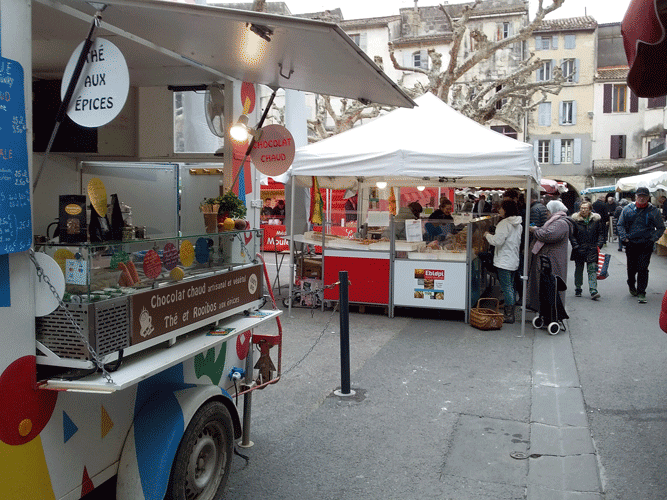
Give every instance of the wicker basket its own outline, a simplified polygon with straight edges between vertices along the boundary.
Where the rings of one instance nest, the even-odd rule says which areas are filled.
[[[499,300],[495,298],[482,298],[478,300],[476,307],[471,308],[470,315],[470,325],[481,330],[494,330],[501,329],[504,317],[502,313],[499,312]],[[482,301],[495,301],[495,309],[483,308],[479,306]]]

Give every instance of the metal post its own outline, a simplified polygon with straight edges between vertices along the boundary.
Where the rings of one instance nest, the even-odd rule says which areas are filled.
[[[356,393],[350,389],[350,361],[349,338],[349,312],[348,289],[348,275],[347,271],[339,271],[339,280],[340,328],[341,373],[341,389],[334,392],[337,396],[351,396]]]
[[[243,395],[243,417],[242,440],[239,446],[245,448],[251,448],[254,444],[250,439],[251,403],[252,405],[252,390]],[[252,341],[245,361],[245,383],[246,387],[250,387],[253,382],[253,375],[254,371],[253,360],[253,348]]]

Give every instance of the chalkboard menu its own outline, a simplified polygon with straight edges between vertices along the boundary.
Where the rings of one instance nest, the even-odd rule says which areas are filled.
[[[16,61],[0,57],[0,255],[24,251],[30,247],[32,238],[30,199],[31,186],[29,177],[26,136],[26,125],[24,95],[24,75],[22,66]]]

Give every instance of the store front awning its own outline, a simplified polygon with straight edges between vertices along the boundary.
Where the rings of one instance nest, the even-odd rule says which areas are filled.
[[[658,97],[667,94],[667,81],[664,77],[667,72],[667,34],[665,27],[667,16],[667,0],[632,0],[622,22],[621,27],[626,55],[630,68],[627,79],[628,85],[638,97]]]
[[[107,38],[120,48],[127,61],[131,80],[137,87],[206,84],[226,78],[266,85],[272,88],[285,88],[402,107],[413,107],[414,103],[336,24],[299,18],[208,6],[153,0],[110,0],[102,14],[102,22],[95,36]],[[34,0],[33,5],[33,77],[47,79],[60,79],[71,53],[86,37],[96,8],[81,0]]]

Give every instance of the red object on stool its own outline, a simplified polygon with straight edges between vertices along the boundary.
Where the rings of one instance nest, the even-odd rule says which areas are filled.
[[[659,318],[659,324],[661,329],[666,333],[667,333],[667,292],[665,292],[662,303],[661,310]]]

